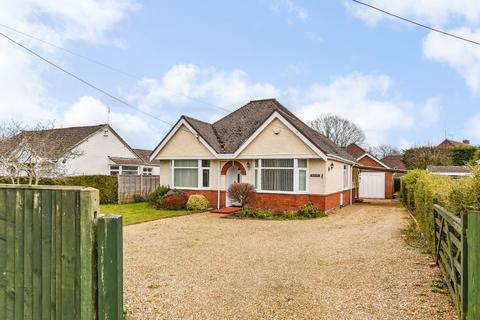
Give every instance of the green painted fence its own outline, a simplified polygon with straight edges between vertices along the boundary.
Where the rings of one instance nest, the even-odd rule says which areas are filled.
[[[434,212],[435,240],[435,255],[436,261],[442,272],[455,305],[460,319],[480,319],[480,212],[461,213],[460,217],[453,214],[438,205],[434,205]]]
[[[103,255],[111,253],[97,250],[97,225],[99,225],[99,195],[96,189],[79,187],[25,186],[0,185],[0,319],[16,320],[25,319],[60,319],[65,320],[122,319],[109,314],[98,314],[98,305],[105,302],[98,292],[111,290],[99,286],[108,284],[98,282],[97,270],[102,269],[102,261],[109,260],[109,256],[97,255],[97,251]],[[118,295],[122,293],[121,283],[115,287]],[[121,262],[114,273],[122,274]],[[116,261],[121,261],[121,253],[117,252]],[[115,239],[121,242],[121,232]],[[121,300],[111,300],[115,303],[121,303]],[[121,219],[117,222],[121,227]]]

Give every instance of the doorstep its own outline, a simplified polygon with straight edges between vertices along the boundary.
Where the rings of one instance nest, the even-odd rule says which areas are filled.
[[[211,213],[224,214],[231,214],[243,210],[239,207],[224,207],[226,208],[215,209],[210,211]]]

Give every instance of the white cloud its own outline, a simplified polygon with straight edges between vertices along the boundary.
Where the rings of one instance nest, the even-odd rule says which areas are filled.
[[[469,43],[454,39],[447,38],[443,35],[434,32],[430,32],[424,42],[424,53],[427,58],[435,61],[447,63],[453,69],[463,77],[470,90],[476,94],[480,93],[480,47]],[[452,33],[467,38],[480,40],[480,28],[474,30],[465,27],[449,30]]]
[[[309,20],[309,11],[302,6],[298,5],[295,1],[291,0],[275,0],[270,2],[270,6],[273,11],[278,13],[281,12],[286,12],[288,16],[288,20],[290,23],[292,17],[305,22]]]
[[[339,77],[328,85],[318,84],[313,85],[305,92],[304,99],[297,109],[297,114],[307,122],[324,113],[332,113],[345,118],[359,125],[365,132],[369,143],[375,145],[386,142],[386,133],[399,129],[411,127],[416,121],[416,114],[437,111],[437,105],[436,100],[429,100],[421,104],[416,104],[410,101],[396,98],[391,92],[392,82],[391,78],[385,75],[373,75],[354,73]],[[439,116],[435,114],[434,121]]]
[[[472,137],[478,140],[480,140],[480,125],[479,127],[480,121],[480,113],[478,113],[473,116],[467,121],[465,126],[464,133],[468,136]]]
[[[474,0],[425,0],[421,1],[415,0],[372,0],[368,3],[395,14],[418,21],[425,24],[443,29],[448,32],[463,37],[480,41],[480,1]],[[423,54],[427,59],[447,64],[461,76],[470,90],[476,94],[480,94],[480,48],[472,44],[431,31],[423,42]],[[387,15],[361,5],[346,1],[347,8],[356,16],[372,26],[381,21],[392,18]]]
[[[149,135],[156,134],[157,130],[141,117],[137,115],[129,113],[125,111],[119,112],[111,111],[109,115],[109,109],[103,102],[96,98],[89,96],[83,96],[69,108],[63,112],[59,118],[61,119],[60,124],[64,127],[72,126],[95,125],[109,122],[115,130],[125,135],[134,134],[145,134],[148,139]]]
[[[144,110],[162,109],[166,104],[175,103],[177,108],[181,107],[182,103],[187,108],[194,98],[210,101],[214,104],[226,108],[231,108],[257,98],[274,97],[278,96],[279,92],[275,86],[269,83],[256,82],[252,82],[249,78],[248,74],[242,70],[236,69],[229,71],[218,70],[214,68],[202,68],[192,64],[179,64],[174,66],[170,69],[159,79],[146,78],[139,82],[138,86],[132,93],[128,94],[127,98]]]
[[[136,8],[135,3],[131,0],[114,1],[110,0],[84,0],[80,1],[28,0],[24,1],[4,0],[0,2],[0,21],[4,24],[48,41],[61,45],[70,40],[79,40],[91,43],[110,43],[106,33],[132,10]],[[2,38],[0,42],[0,99],[0,122],[14,119],[28,123],[51,120],[57,118],[60,113],[61,104],[49,95],[42,77],[44,71],[49,69],[37,58]],[[27,38],[0,26],[2,32],[40,52],[51,51],[50,56],[54,54],[53,49],[40,42]],[[57,60],[62,57],[56,56]]]
[[[480,2],[476,0],[390,0],[369,0],[367,3],[398,15],[420,20],[421,22],[436,26],[445,26],[449,24],[454,20],[471,24],[480,22]],[[347,0],[345,3],[347,7],[353,14],[371,25],[373,25],[385,19],[390,19],[389,16],[367,7]]]

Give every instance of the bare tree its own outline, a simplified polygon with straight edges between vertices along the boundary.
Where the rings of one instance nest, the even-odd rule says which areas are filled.
[[[365,143],[365,135],[363,131],[357,125],[352,122],[348,120],[335,115],[328,114],[324,114],[311,121],[309,124],[313,129],[319,132],[324,135],[335,143],[341,147],[345,147],[352,143],[361,144]]]
[[[452,151],[449,149],[439,148],[435,146],[430,145],[428,146],[415,147],[405,150],[404,155],[402,159],[408,169],[426,169],[426,167],[430,165],[437,166],[445,166],[452,165]]]
[[[22,177],[27,177],[29,184],[38,184],[42,178],[52,178],[64,176],[66,173],[66,162],[81,155],[81,151],[74,148],[69,142],[67,137],[60,135],[53,127],[53,123],[39,123],[31,127],[27,127],[20,123],[14,122],[0,124],[0,172],[8,176],[14,184],[19,184]]]
[[[370,153],[374,155],[377,159],[382,159],[387,156],[392,155],[397,155],[401,154],[399,150],[395,147],[391,145],[383,144],[380,145],[375,147],[370,148]]]

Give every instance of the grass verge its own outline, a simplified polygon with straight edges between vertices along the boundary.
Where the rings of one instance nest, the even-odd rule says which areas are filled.
[[[165,218],[180,216],[196,213],[196,211],[184,210],[173,210],[157,209],[149,207],[148,202],[142,202],[138,203],[121,204],[103,205],[100,206],[100,212],[103,214],[118,214],[123,216],[123,225],[134,224],[149,221]]]

